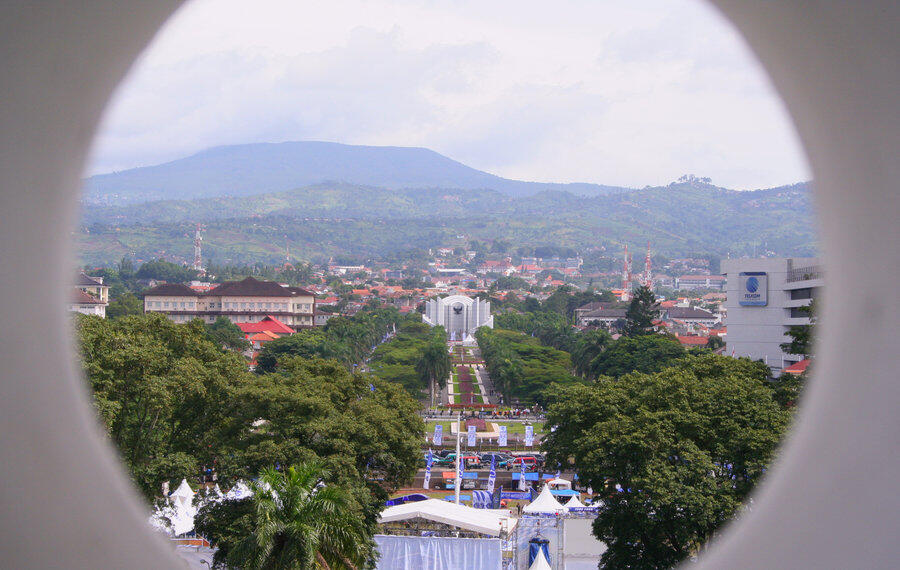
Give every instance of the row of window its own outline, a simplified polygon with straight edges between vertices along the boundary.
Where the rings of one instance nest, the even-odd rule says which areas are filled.
[[[212,303],[207,307],[210,309],[221,309],[223,304],[225,310],[270,310],[289,311],[289,303],[257,302],[227,302],[225,303]],[[192,301],[180,302],[156,301],[147,301],[147,307],[151,309],[192,310],[197,310],[197,303]],[[298,304],[293,307],[294,311],[312,312],[313,304]]]

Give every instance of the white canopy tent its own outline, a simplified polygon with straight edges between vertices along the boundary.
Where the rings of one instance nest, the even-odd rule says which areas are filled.
[[[555,478],[547,481],[547,485],[553,490],[572,490],[572,481],[561,478]]]
[[[550,515],[566,512],[567,509],[560,503],[556,499],[552,494],[549,485],[545,485],[538,497],[523,509],[523,512],[527,514]]]
[[[536,555],[534,560],[528,570],[552,570],[550,565],[546,558],[542,549],[538,549],[537,555]]]
[[[581,508],[587,508],[579,499],[577,495],[573,495],[570,499],[565,505],[566,509]]]
[[[248,486],[241,480],[236,483],[224,496],[224,499],[229,500],[238,500],[243,499],[252,495],[252,492]]]
[[[445,501],[434,499],[429,499],[424,501],[412,502],[389,507],[384,510],[378,520],[379,523],[385,523],[420,518],[495,537],[500,536],[502,530],[512,532],[518,520],[509,516],[509,510],[478,509]]]

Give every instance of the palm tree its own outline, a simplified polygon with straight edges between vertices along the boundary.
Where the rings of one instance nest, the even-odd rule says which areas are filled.
[[[353,570],[366,567],[375,555],[374,543],[360,516],[353,511],[353,502],[346,491],[338,487],[323,485],[323,478],[328,475],[318,463],[301,463],[282,472],[269,468],[262,472],[258,481],[252,484],[255,512],[254,531],[228,554],[228,567],[247,569],[338,569]]]
[[[436,384],[442,388],[451,369],[451,363],[449,355],[443,341],[435,341],[429,343],[424,349],[420,360],[416,365],[416,371],[420,378],[428,383],[430,396],[431,406],[434,406],[435,390]]]

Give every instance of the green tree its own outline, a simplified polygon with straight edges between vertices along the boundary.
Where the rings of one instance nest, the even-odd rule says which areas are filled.
[[[352,492],[372,524],[390,492],[411,481],[421,459],[420,440],[425,425],[417,413],[419,406],[401,387],[366,374],[353,374],[337,361],[291,357],[280,361],[277,374],[256,375],[233,390],[229,399],[219,403],[227,420],[214,436],[222,445],[219,457],[220,474],[227,478],[244,477],[273,465],[288,465],[311,461],[321,462],[330,474],[329,482],[345,487]]]
[[[229,319],[223,316],[219,316],[214,323],[204,325],[209,338],[217,345],[230,350],[241,351],[248,349],[250,345],[240,328]]]
[[[328,474],[317,463],[303,463],[290,467],[282,473],[270,468],[263,470],[257,482],[252,483],[254,512],[252,533],[230,548],[226,562],[229,567],[247,569],[355,569],[369,565],[376,556],[374,541],[358,512],[350,494],[340,487],[323,483]]]
[[[653,322],[658,319],[660,315],[659,306],[653,293],[647,286],[640,286],[634,290],[631,302],[626,312],[626,322],[623,331],[624,336],[638,336],[654,333],[654,327]]]
[[[582,377],[593,377],[593,372],[592,365],[602,352],[608,348],[613,342],[612,336],[608,332],[597,329],[592,330],[587,330],[578,335],[571,356],[574,369],[577,374]]]
[[[764,476],[791,415],[775,402],[763,368],[748,360],[709,355],[684,358],[675,365],[653,374],[632,373],[615,380],[606,377],[589,386],[572,386],[551,390],[546,422],[556,428],[545,437],[542,445],[551,463],[567,464],[571,458],[582,482],[600,492],[604,499],[594,526],[594,534],[609,547],[601,559],[600,568],[668,568],[697,553],[719,528],[740,511],[743,501]]]
[[[190,281],[196,279],[198,275],[197,271],[192,269],[159,259],[155,259],[142,264],[135,274],[138,279],[155,279],[175,283],[181,283]]]
[[[435,338],[433,341],[429,342],[422,352],[421,358],[416,365],[416,371],[420,377],[429,387],[430,401],[430,405],[434,406],[435,395],[437,386],[443,388],[446,384],[446,380],[450,373],[451,367],[451,361],[445,344],[442,338]]]
[[[232,389],[249,380],[245,359],[238,354],[224,352],[209,340],[200,321],[179,325],[157,313],[109,320],[79,315],[76,321],[83,369],[92,389],[93,401],[99,417],[129,470],[136,485],[148,498],[154,496],[162,482],[174,477],[193,477],[202,465],[212,463],[222,443],[216,432],[227,417],[223,402],[229,401]]]
[[[115,319],[126,316],[135,315],[139,315],[143,313],[143,302],[129,291],[126,290],[110,302],[106,310],[106,316],[110,319]]]
[[[650,373],[659,371],[672,364],[686,354],[685,349],[676,339],[663,335],[644,335],[633,337],[621,337],[596,355],[586,369],[586,375],[591,378],[597,378],[603,376],[619,377],[632,372],[639,372]]]
[[[216,550],[213,556],[213,568],[227,568],[229,555],[234,547],[247,537],[251,535],[254,529],[256,508],[252,497],[238,500],[211,501],[201,506],[195,519],[195,531],[201,536],[209,540]]]
[[[808,357],[812,355],[813,341],[816,319],[815,302],[813,301],[808,305],[796,309],[805,317],[809,318],[811,324],[807,325],[791,325],[785,335],[790,337],[791,341],[780,346],[785,353],[801,355]]]

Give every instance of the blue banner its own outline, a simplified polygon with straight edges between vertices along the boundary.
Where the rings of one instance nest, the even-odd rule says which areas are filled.
[[[472,425],[467,427],[468,434],[467,445],[470,447],[474,447],[476,444],[476,426]]]
[[[442,431],[443,427],[442,424],[436,424],[433,437],[433,444],[436,446],[440,446],[442,443]]]
[[[486,489],[489,493],[493,493],[495,484],[496,476],[496,455],[492,455],[491,465],[490,472]]]
[[[433,463],[433,455],[431,449],[429,449],[426,459],[426,470],[423,487],[425,489],[429,489],[431,475],[431,471]]]
[[[519,500],[529,500],[531,495],[527,492],[500,492],[500,499]]]
[[[526,471],[526,464],[523,459],[520,464],[520,468],[519,487],[520,490],[524,490],[528,488],[525,477]]]
[[[503,447],[507,446],[507,426],[502,424],[499,428],[498,446]]]

